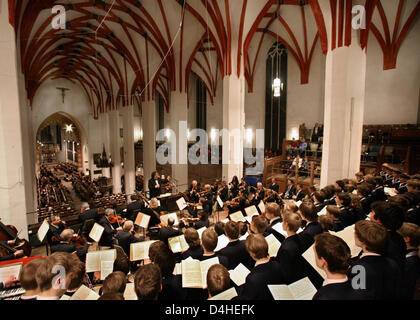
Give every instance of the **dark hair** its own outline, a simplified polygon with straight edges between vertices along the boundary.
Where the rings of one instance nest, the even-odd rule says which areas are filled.
[[[224,228],[225,230],[225,224],[222,222],[221,221],[217,222],[214,226],[214,229],[218,235],[219,236],[225,234]]]
[[[255,233],[259,233],[261,234],[265,232],[269,224],[269,223],[266,217],[262,215],[257,215],[252,217],[252,224],[255,228],[257,232]]]
[[[242,221],[240,221],[238,222],[239,226],[239,237],[240,237],[246,234],[248,230],[247,224]]]
[[[343,206],[348,207],[349,207],[351,203],[351,199],[349,194],[348,193],[340,192],[337,196],[340,201],[341,201]]]
[[[382,225],[387,229],[393,232],[401,228],[404,221],[404,213],[402,209],[398,206],[394,204],[382,201],[378,201],[373,203],[371,207],[374,213],[373,219],[379,220]]]
[[[332,235],[328,233],[323,233],[315,236],[315,250],[318,258],[323,258],[328,264],[328,270],[333,273],[345,274],[350,266],[351,256],[350,248],[344,240],[336,236]]]
[[[321,191],[316,191],[313,196],[314,196],[316,200],[320,203],[323,203],[325,199],[325,192]]]
[[[149,256],[150,260],[160,268],[161,274],[163,278],[165,278],[172,275],[175,267],[176,261],[175,254],[168,248],[164,242],[160,241],[156,241],[150,245],[149,250]]]
[[[370,185],[367,183],[364,182],[357,186],[357,189],[362,196],[364,197],[368,197],[372,191],[371,185]]]
[[[396,195],[392,197],[391,196],[388,200],[388,203],[391,204],[395,205],[399,207],[405,212],[410,208],[410,200],[406,197],[403,195]]]
[[[117,256],[114,262],[113,269],[114,273],[116,271],[120,271],[127,275],[129,273],[130,269],[130,262],[127,256],[123,255],[117,255]]]
[[[161,289],[161,274],[160,270],[158,266],[154,264],[148,264],[143,266],[142,266],[136,271],[135,276],[134,282],[135,286],[135,290],[138,300],[157,300],[159,294]]]
[[[213,252],[216,247],[217,247],[218,241],[218,236],[216,232],[213,229],[209,228],[205,230],[204,231],[202,235],[202,245],[204,248],[205,249],[210,252]]]
[[[267,241],[263,235],[257,234],[251,234],[247,237],[246,242],[246,249],[253,259],[257,260],[267,258],[269,254],[268,251],[268,245]]]
[[[368,251],[379,254],[384,254],[388,239],[388,234],[385,228],[381,225],[377,223],[371,221],[365,220],[360,220],[355,225],[355,234],[360,241],[365,245]]]
[[[190,248],[195,247],[200,245],[200,238],[198,233],[196,229],[192,228],[187,228],[189,229],[185,230],[184,236],[186,241]]]
[[[207,276],[207,282],[208,290],[211,296],[214,296],[220,293],[225,291],[230,288],[230,275],[228,270],[223,265],[219,264],[215,264],[208,269]]]
[[[104,294],[109,293],[119,293],[123,294],[125,290],[127,281],[127,275],[120,271],[116,271],[118,272],[113,272],[106,277],[103,283],[103,288],[102,286],[103,292]]]
[[[239,237],[239,225],[238,223],[233,221],[229,221],[229,222],[225,224],[225,232],[226,236],[233,240],[238,239]]]
[[[316,208],[314,204],[310,201],[305,201],[299,206],[299,210],[304,219],[311,222],[314,222],[318,220],[318,216]]]

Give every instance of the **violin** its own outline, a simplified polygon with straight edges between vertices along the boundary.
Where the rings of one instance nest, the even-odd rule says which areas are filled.
[[[23,250],[25,256],[30,257],[32,249],[28,241],[24,239],[19,239],[18,235],[18,231],[15,226],[10,225],[6,226],[0,220],[0,240],[3,241],[15,240],[13,247],[7,245],[3,245],[0,249],[0,255],[7,256],[19,250]]]
[[[87,244],[87,240],[80,236],[76,234],[75,233],[70,241],[70,243],[74,245],[75,246],[77,250],[82,250],[85,246]]]
[[[115,224],[117,223],[118,225],[123,224],[126,220],[127,219],[120,217],[122,216],[117,215],[113,215],[115,216],[108,217],[108,219],[111,224]]]

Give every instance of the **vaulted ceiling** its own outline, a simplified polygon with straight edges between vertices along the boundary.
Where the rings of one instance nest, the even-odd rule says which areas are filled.
[[[323,14],[318,0],[60,0],[8,0],[12,8],[11,21],[15,26],[22,70],[25,76],[27,94],[31,105],[38,88],[49,79],[65,78],[81,86],[89,98],[95,119],[100,113],[133,103],[141,106],[141,101],[153,99],[157,92],[162,96],[169,110],[170,91],[188,92],[189,78],[193,73],[204,82],[212,102],[216,92],[218,79],[231,74],[244,74],[248,85],[248,90],[252,91],[257,59],[260,55],[263,40],[282,41],[298,64],[301,72],[301,84],[307,83],[312,57],[316,49],[326,53],[329,45],[336,47],[351,44],[351,16],[352,0],[329,0],[334,27],[339,31],[333,33],[334,39],[328,39]],[[368,30],[361,33],[361,44],[366,47],[370,29],[381,45],[385,56],[388,51],[387,66],[392,68],[392,61],[408,30],[418,16],[420,1],[410,1],[415,5],[406,5],[405,0],[395,1],[396,14],[392,39],[385,13],[380,0],[366,0]],[[66,14],[66,26],[64,30],[51,28],[55,15],[51,10],[56,5],[64,6]],[[383,34],[375,22],[374,13],[379,16],[383,27]],[[403,6],[410,6],[406,11]],[[405,16],[403,24],[402,12]]]

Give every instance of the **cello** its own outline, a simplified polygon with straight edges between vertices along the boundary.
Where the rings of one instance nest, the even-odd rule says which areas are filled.
[[[4,246],[0,247],[0,253],[5,256],[9,255],[13,253],[18,250],[23,250],[25,256],[30,257],[32,249],[31,246],[27,240],[18,238],[18,232],[15,226],[9,225],[7,226],[2,223],[0,218],[0,241],[4,241],[6,242],[10,240],[15,240],[15,245],[12,247],[8,246]]]

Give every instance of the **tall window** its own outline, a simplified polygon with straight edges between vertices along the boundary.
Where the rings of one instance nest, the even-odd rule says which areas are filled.
[[[287,51],[285,46],[280,42],[275,42],[270,49],[267,56],[266,65],[266,102],[265,125],[265,148],[279,154],[282,152],[282,147],[283,141],[286,136],[286,127],[287,83]],[[280,97],[274,97],[273,84],[275,78],[279,78],[283,84],[283,88],[282,88]]]
[[[205,130],[207,129],[206,125],[207,125],[206,121],[207,117],[207,108],[206,89],[205,85],[201,82],[201,80],[197,78],[196,83],[196,123],[197,129],[201,129]]]

